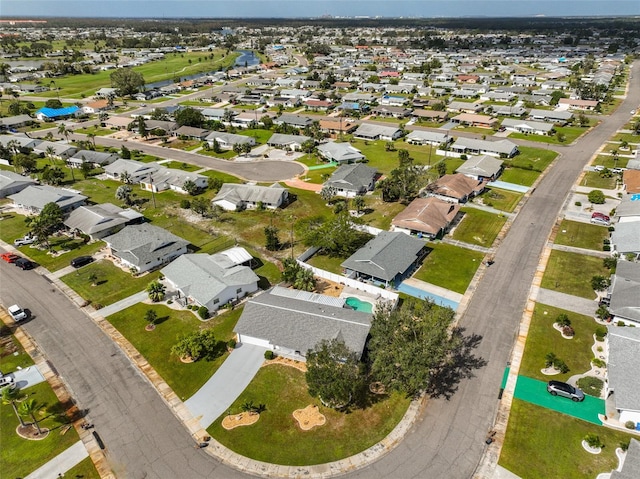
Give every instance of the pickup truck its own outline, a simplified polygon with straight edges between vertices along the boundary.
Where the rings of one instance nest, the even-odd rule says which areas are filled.
[[[35,236],[31,236],[27,235],[22,238],[17,238],[19,239],[14,240],[14,246],[18,247],[19,246],[28,245],[33,243],[37,241],[37,237]]]

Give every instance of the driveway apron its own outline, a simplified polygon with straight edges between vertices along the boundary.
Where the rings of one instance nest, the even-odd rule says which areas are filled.
[[[216,420],[219,416],[227,411],[252,380],[264,361],[265,348],[247,344],[239,344],[216,372],[185,404],[194,417],[199,419],[201,426],[205,429]]]
[[[601,399],[586,395],[584,401],[580,402],[575,402],[567,398],[557,396],[553,396],[547,392],[546,387],[548,383],[523,376],[518,376],[514,396],[519,399],[549,409],[598,425],[602,425],[602,423],[598,418],[598,414],[605,414],[605,401]]]

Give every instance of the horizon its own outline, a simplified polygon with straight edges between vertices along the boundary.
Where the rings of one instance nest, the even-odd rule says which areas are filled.
[[[342,18],[393,19],[466,18],[518,18],[545,17],[549,18],[622,17],[640,16],[640,3],[636,0],[615,0],[606,2],[601,0],[399,0],[392,1],[384,0],[236,0],[232,3],[225,0],[135,0],[131,1],[119,0],[2,0],[2,19],[6,22],[10,17],[30,19],[37,18],[90,18],[166,19],[287,19]],[[127,14],[114,15],[114,11]],[[176,15],[176,8],[180,10],[180,14]]]

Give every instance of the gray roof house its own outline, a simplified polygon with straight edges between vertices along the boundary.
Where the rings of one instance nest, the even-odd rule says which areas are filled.
[[[435,146],[445,144],[451,141],[453,139],[446,133],[442,133],[423,130],[413,130],[405,137],[405,141],[412,144],[423,145],[429,144]]]
[[[213,198],[212,203],[219,206],[228,211],[233,211],[244,208],[253,209],[257,208],[261,204],[264,208],[275,209],[287,203],[288,197],[288,190],[277,183],[268,187],[264,186],[245,184],[238,184],[224,183],[220,189],[217,195]]]
[[[12,200],[17,207],[24,209],[31,213],[37,214],[49,203],[56,203],[65,212],[71,211],[85,203],[87,197],[71,190],[45,185],[30,185],[23,189],[19,192],[8,197]]]
[[[531,109],[529,113],[529,117],[533,120],[550,121],[556,123],[565,124],[572,118],[573,114],[567,111],[559,111],[536,109]]]
[[[501,173],[503,165],[503,161],[492,156],[486,155],[482,155],[478,156],[473,156],[469,158],[459,167],[454,171],[456,172],[477,180],[485,180],[494,181]]]
[[[142,188],[147,191],[160,192],[169,189],[184,194],[189,193],[184,188],[185,183],[189,181],[193,182],[197,188],[202,189],[206,188],[208,184],[208,177],[197,173],[177,169],[167,168],[160,166],[158,168],[141,177],[139,181]]]
[[[360,278],[388,285],[390,282],[401,281],[406,274],[416,267],[426,254],[426,245],[423,241],[401,232],[392,232],[382,231],[340,265],[346,270],[346,276]]]
[[[43,141],[33,148],[34,153],[42,153],[49,156],[49,151],[51,151],[53,156],[58,159],[66,159],[73,156],[78,150],[76,147],[65,142],[60,141],[56,142],[48,141]]]
[[[206,136],[206,140],[212,148],[215,140],[222,149],[232,149],[237,144],[241,145],[245,144],[249,144],[253,147],[256,143],[255,138],[243,135],[215,131]]]
[[[361,151],[347,143],[340,143],[329,141],[330,142],[323,143],[317,146],[317,152],[325,159],[331,162],[335,162],[343,164],[348,163],[353,163],[365,160],[365,156],[361,152]]]
[[[236,255],[223,252],[211,255],[203,254],[186,254],[179,257],[163,268],[161,272],[169,283],[190,301],[205,307],[210,311],[215,311],[225,304],[242,298],[258,290],[259,277],[252,271],[250,267],[239,264],[233,259]],[[243,248],[232,248],[242,250],[251,257]]]
[[[314,121],[312,119],[304,116],[292,114],[285,114],[273,119],[274,124],[279,125],[286,124],[298,128],[304,128],[311,125]]]
[[[367,140],[383,140],[392,141],[402,136],[402,130],[395,126],[386,126],[374,124],[362,123],[354,133],[354,137]]]
[[[614,470],[610,473],[609,479],[636,479],[637,477],[638,470],[640,470],[640,441],[634,438],[631,438],[629,447],[623,459],[620,460],[620,465],[618,469]]]
[[[623,255],[630,254],[635,255],[636,258],[640,257],[640,221],[631,221],[629,222],[623,222],[615,224],[615,229],[611,234],[611,241],[612,251]]]
[[[343,307],[346,300],[312,293],[276,287],[271,290],[251,299],[247,302],[234,330],[237,334],[239,343],[253,344],[273,350],[279,355],[304,361],[307,353],[323,340],[340,339],[352,351],[361,356],[370,330],[372,315]]]
[[[126,267],[132,268],[139,273],[148,271],[163,264],[167,263],[179,256],[186,253],[189,242],[177,236],[162,228],[147,223],[139,225],[129,225],[117,233],[103,238],[107,245],[109,253],[122,263]]]
[[[349,164],[340,166],[323,185],[326,187],[334,187],[338,196],[352,197],[363,194],[374,189],[377,173],[377,169],[361,164]]]
[[[616,207],[615,216],[618,220],[619,223],[638,221],[640,220],[640,195],[624,195],[621,199],[620,204]]]
[[[606,295],[610,301],[609,310],[615,321],[623,321],[626,323],[634,325],[640,325],[640,264],[627,261],[622,260],[618,261],[615,274],[611,277],[611,284]]]
[[[140,222],[145,217],[141,214],[131,209],[123,209],[110,203],[97,205],[81,206],[73,211],[63,222],[66,227],[73,232],[78,232],[89,235],[93,240],[100,239],[104,237],[115,233],[129,224]]]
[[[38,183],[29,177],[18,174],[8,170],[0,170],[0,199],[19,192],[31,185],[35,185]]]
[[[38,139],[30,138],[21,134],[13,135],[6,135],[2,134],[4,135],[0,135],[0,143],[6,148],[8,148],[8,145],[12,142],[16,143],[20,148],[31,149],[35,148],[42,140]]]
[[[640,328],[609,326],[607,337],[608,348],[607,375],[607,396],[612,393],[616,409],[619,414],[619,421],[623,424],[628,421],[632,421],[636,424],[640,423],[640,383],[637,379],[640,368]]]
[[[36,121],[27,114],[23,114],[21,115],[12,116],[8,117],[0,118],[0,129],[17,128]]]
[[[85,162],[90,164],[95,167],[101,167],[112,163],[121,157],[115,153],[111,153],[89,150],[79,150],[71,157],[66,160],[67,164],[71,167],[79,168]]]
[[[136,160],[124,159],[121,158],[104,167],[104,171],[107,177],[114,180],[122,181],[123,176],[129,175],[129,183],[139,183],[142,179],[161,167],[156,163],[144,163]]]
[[[508,158],[515,156],[518,152],[518,148],[516,144],[508,140],[490,141],[464,137],[459,137],[453,144],[451,147],[451,151],[459,155],[466,154],[477,154],[482,155],[484,154],[499,157],[504,156]]]
[[[267,142],[269,146],[277,148],[285,149],[295,151],[300,150],[303,143],[312,139],[311,137],[303,135],[294,135],[286,134],[274,133]]]

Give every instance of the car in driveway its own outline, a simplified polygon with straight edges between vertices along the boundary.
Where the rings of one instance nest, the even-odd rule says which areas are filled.
[[[553,396],[559,396],[568,398],[575,402],[579,402],[584,400],[584,394],[581,390],[566,383],[558,381],[552,380],[548,382],[547,391]]]
[[[75,268],[79,268],[88,264],[94,261],[94,258],[91,256],[80,256],[71,260],[70,265]]]
[[[22,257],[20,258],[14,262],[14,264],[23,270],[29,270],[34,268],[34,263],[27,259]]]
[[[13,263],[20,258],[20,256],[13,253],[12,253],[6,252],[8,253],[3,253],[0,257],[2,260],[8,263]]]
[[[14,378],[10,376],[4,376],[0,377],[0,388],[4,388],[5,386],[9,386],[13,384],[14,382]]]
[[[610,224],[610,217],[602,213],[596,212],[594,212],[591,217],[590,221],[591,223],[605,226],[609,226]]]
[[[17,322],[27,319],[28,316],[25,310],[22,309],[19,305],[15,304],[8,308],[8,311],[12,318]]]

